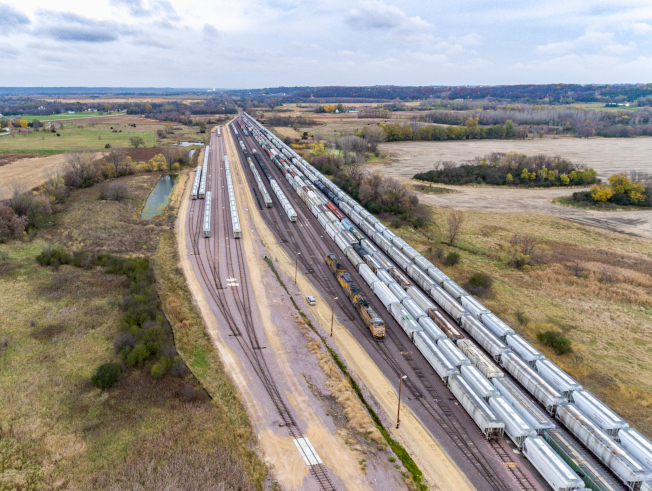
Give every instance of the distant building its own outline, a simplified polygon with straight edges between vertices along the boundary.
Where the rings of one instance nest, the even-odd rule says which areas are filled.
[[[346,111],[348,113],[359,113],[359,110],[351,109]]]

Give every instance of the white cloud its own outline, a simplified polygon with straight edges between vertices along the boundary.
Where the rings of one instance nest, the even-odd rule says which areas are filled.
[[[354,29],[369,30],[396,31],[408,34],[417,31],[428,31],[434,26],[419,16],[410,17],[397,7],[392,5],[388,5],[382,1],[378,0],[365,0],[360,7],[349,11],[345,21]]]
[[[647,35],[652,33],[652,26],[650,26],[650,24],[643,22],[637,22],[632,24],[631,24],[630,28],[633,33],[639,35]]]

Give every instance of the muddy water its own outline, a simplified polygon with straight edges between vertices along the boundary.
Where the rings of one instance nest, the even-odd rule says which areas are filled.
[[[141,213],[141,218],[146,219],[150,219],[164,212],[168,205],[171,193],[178,180],[178,175],[174,174],[168,174],[161,177],[150,194]]]

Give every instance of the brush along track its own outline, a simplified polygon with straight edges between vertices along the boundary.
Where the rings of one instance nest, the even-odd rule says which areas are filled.
[[[269,397],[283,423],[293,439],[304,437],[291,411],[281,394],[263,354],[255,329],[242,241],[232,237],[230,209],[226,192],[223,159],[225,152],[222,138],[217,138],[212,134],[211,153],[214,159],[208,163],[209,181],[208,190],[213,191],[214,206],[222,209],[222,213],[213,213],[211,219],[211,237],[205,240],[205,254],[202,254],[202,239],[203,201],[193,200],[191,204],[189,225],[193,255],[195,255],[199,272],[207,289],[207,293],[215,302],[230,330]],[[323,490],[335,490],[324,466],[320,465],[310,466],[310,472]],[[239,286],[235,288],[223,285],[222,276],[225,272],[218,261],[224,255],[226,262],[226,273],[229,278],[237,278]],[[229,307],[225,291],[228,287],[237,307],[237,314]],[[234,265],[233,248],[235,252],[237,265]],[[219,233],[219,227],[223,227],[223,233]]]
[[[249,154],[255,148],[285,192],[299,216],[297,222],[292,224],[276,202],[268,212],[262,214],[281,242],[287,244],[291,252],[300,251],[299,261],[320,286],[333,298],[342,292],[324,260],[325,253],[333,251],[327,249],[325,237],[319,233],[321,226],[301,200],[266,154],[251,137],[242,137]],[[438,423],[444,432],[490,486],[494,490],[506,491],[510,489],[472,440],[465,426],[471,425],[475,429],[475,423],[468,418],[463,424],[451,409],[446,400],[437,390],[410,353],[414,346],[406,347],[393,329],[401,329],[397,326],[387,327],[385,336],[402,354],[412,373],[403,383],[407,390],[424,410]],[[374,340],[371,346],[388,365],[397,378],[406,373],[384,342]],[[347,317],[366,336],[370,335],[367,327],[361,320],[352,305],[346,301],[337,304]],[[518,467],[507,466],[515,481],[526,491],[537,489]],[[502,463],[506,463],[504,452],[500,451],[492,445],[494,451]],[[251,172],[246,173],[249,185],[255,188]],[[244,166],[245,159],[241,149],[237,148],[238,154]],[[413,381],[417,378],[424,390],[420,389]],[[390,317],[388,313],[384,318],[386,323]],[[288,229],[282,223],[288,224],[292,228]],[[334,251],[339,252],[339,248],[334,245]],[[385,312],[384,308],[377,312]],[[375,303],[373,296],[370,300]]]

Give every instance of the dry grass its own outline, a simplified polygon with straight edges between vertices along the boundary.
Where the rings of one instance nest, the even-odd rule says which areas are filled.
[[[351,430],[363,436],[368,440],[373,440],[382,448],[386,447],[384,439],[368,413],[355,393],[348,379],[344,377],[341,371],[334,363],[331,356],[322,349],[322,342],[312,336],[303,319],[296,313],[295,319],[305,336],[310,339],[307,346],[310,351],[317,359],[320,367],[327,378],[326,385],[334,398],[341,407],[348,422],[347,427]]]
[[[652,362],[652,261],[650,257],[651,244],[649,240],[583,226],[544,216],[464,212],[465,220],[458,247],[454,249],[429,240],[422,233],[404,228],[398,232],[426,256],[429,247],[442,247],[445,251],[454,250],[462,255],[460,266],[447,267],[434,260],[438,267],[463,286],[474,272],[488,273],[495,281],[490,294],[480,300],[535,346],[609,404],[648,436],[652,436]],[[508,267],[501,259],[500,247],[516,233],[542,238],[542,263],[527,271],[521,271]],[[547,330],[563,331],[572,340],[574,352],[560,357],[537,341],[536,334]],[[435,209],[441,240],[445,229],[446,210]],[[527,325],[520,325],[515,314],[519,309],[531,320]]]
[[[132,191],[132,199],[122,203],[97,201],[94,188],[74,193],[68,211],[56,216],[60,224],[33,242],[0,245],[0,252],[9,256],[1,261],[3,273],[0,277],[0,338],[9,342],[0,352],[0,455],[0,489],[260,489],[268,471],[249,446],[252,436],[250,424],[238,395],[213,352],[182,276],[173,258],[175,241],[169,226],[175,209],[142,227],[136,218],[147,194],[158,176],[138,176],[123,179]],[[113,358],[112,342],[122,315],[117,303],[127,288],[123,277],[104,274],[101,269],[84,270],[62,265],[58,272],[38,266],[34,258],[50,238],[70,247],[154,257],[161,294],[175,334],[175,340],[191,371],[183,379],[168,375],[156,383],[148,373],[138,370],[123,372],[122,380],[107,392],[92,387],[89,379],[97,366]],[[214,399],[208,399],[193,374],[198,377]],[[187,402],[188,385],[195,398]]]
[[[158,232],[163,229],[170,226],[171,221],[164,218],[160,220],[140,220],[140,213],[144,202],[160,177],[161,172],[155,172],[136,175],[114,181],[127,183],[129,198],[123,201],[99,200],[99,186],[78,191],[71,196],[66,213],[57,218],[59,226],[44,230],[43,238],[50,242],[65,245],[69,250],[83,249],[94,252],[116,253],[130,255],[150,255],[156,250]]]

